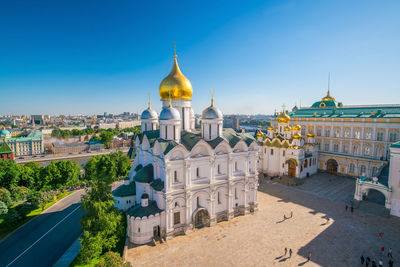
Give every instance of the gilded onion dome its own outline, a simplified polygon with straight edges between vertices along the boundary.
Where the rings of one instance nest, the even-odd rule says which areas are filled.
[[[330,97],[330,93],[329,88],[327,94],[325,97],[323,97],[321,101],[334,101],[335,103],[335,98],[331,96]]]
[[[284,131],[291,131],[291,128],[288,126],[287,125],[284,129]]]
[[[258,131],[257,132],[256,136],[259,138],[259,137],[263,137],[264,135],[262,131],[261,130],[261,126],[260,126]]]
[[[314,137],[314,134],[313,133],[309,133],[308,132],[307,137]]]
[[[269,126],[267,130],[270,131],[274,131],[274,127],[270,126],[270,128]]]
[[[301,129],[301,126],[298,124],[297,124],[293,126],[293,130],[298,131],[302,130]]]
[[[192,93],[193,91],[192,86],[190,82],[182,73],[178,65],[177,58],[176,54],[174,54],[174,62],[171,71],[167,77],[163,79],[159,87],[159,93],[162,100],[168,100],[169,98],[174,99],[178,99],[191,100]]]
[[[276,118],[279,123],[288,123],[290,120],[290,116],[287,114],[285,110],[284,110],[276,117],[278,118]]]
[[[292,135],[293,139],[301,139],[301,135],[300,135],[296,133],[295,135],[294,133],[293,137]]]

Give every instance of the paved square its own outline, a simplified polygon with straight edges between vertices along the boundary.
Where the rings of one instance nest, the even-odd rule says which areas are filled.
[[[278,184],[268,183],[264,181],[260,186],[258,197],[260,210],[252,215],[240,216],[228,222],[222,222],[213,227],[201,229],[185,236],[177,237],[163,244],[158,244],[154,247],[146,245],[129,249],[126,258],[135,266],[304,266],[359,266],[359,258],[362,253],[372,259],[379,260],[379,250],[383,246],[387,249],[392,246],[396,267],[400,259],[400,219],[395,217],[385,218],[355,210],[354,214],[345,211],[343,203],[298,190]],[[283,255],[285,247],[291,248],[294,252],[291,258]],[[306,263],[306,256],[308,252],[312,253],[311,261]],[[293,210],[293,218],[283,220],[284,215],[289,216]],[[384,233],[382,240],[377,239],[379,231]],[[388,259],[385,255],[383,259],[386,267]]]

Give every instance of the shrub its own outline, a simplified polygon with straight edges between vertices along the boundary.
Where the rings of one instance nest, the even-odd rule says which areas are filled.
[[[8,213],[8,209],[5,203],[1,201],[0,202],[0,215],[5,214],[7,214]]]
[[[104,254],[104,258],[101,260],[99,262],[96,266],[99,267],[129,267],[132,265],[128,262],[124,262],[123,258],[119,255],[121,254],[114,252],[110,251]]]
[[[11,194],[6,188],[0,188],[0,201],[4,202],[8,208],[9,207],[12,205],[12,201]]]

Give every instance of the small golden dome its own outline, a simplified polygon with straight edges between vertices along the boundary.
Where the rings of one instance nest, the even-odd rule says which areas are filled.
[[[335,103],[335,98],[331,96],[330,97],[330,92],[328,89],[327,95],[324,97],[323,97],[321,101],[334,101]]]
[[[260,131],[257,132],[257,137],[262,137],[265,135]]]
[[[274,129],[275,128],[271,126],[266,129],[269,131],[273,131]]]
[[[301,139],[301,135],[298,134],[294,134],[293,137],[293,139]]]
[[[314,134],[313,133],[309,133],[308,132],[307,137],[314,137]]]
[[[277,121],[280,123],[288,123],[290,121],[290,117],[286,112],[284,109],[277,117]]]
[[[301,126],[297,124],[293,126],[293,130],[298,131],[302,130],[301,129]]]
[[[283,129],[286,131],[291,131],[291,128],[288,126]]]
[[[159,87],[159,93],[162,100],[168,100],[169,98],[174,99],[179,99],[190,100],[193,92],[192,86],[190,82],[182,73],[179,68],[176,55],[174,55],[174,62],[171,71],[167,77],[163,79]]]

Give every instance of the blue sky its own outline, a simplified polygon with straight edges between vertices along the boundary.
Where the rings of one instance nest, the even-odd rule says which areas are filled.
[[[209,105],[210,88],[215,88],[215,104],[225,113],[270,114],[284,104],[291,108],[295,103],[309,106],[326,94],[328,72],[331,72],[331,94],[345,104],[400,104],[400,1],[160,1],[103,1],[53,0],[49,1],[5,0],[0,6],[0,114],[87,114],[131,112],[140,112],[146,107],[147,93],[151,93],[153,107],[160,110],[158,90],[159,83],[169,72],[172,65],[173,43],[177,43],[178,60],[182,71],[193,85],[193,108],[197,114]]]

